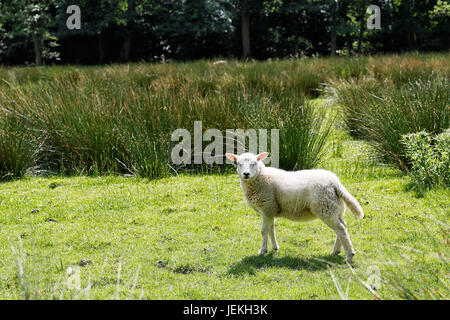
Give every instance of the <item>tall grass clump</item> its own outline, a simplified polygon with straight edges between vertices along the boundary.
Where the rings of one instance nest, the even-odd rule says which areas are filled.
[[[369,57],[367,65],[367,73],[369,77],[381,82],[386,82],[391,83],[397,86],[418,80],[429,79],[438,76],[448,76],[450,69],[450,61],[448,55],[428,54],[420,54],[414,53],[400,56],[398,55],[393,55],[377,57]]]
[[[279,111],[279,116],[271,118],[275,120],[272,127],[279,128],[280,132],[280,167],[287,170],[297,170],[310,169],[316,167],[323,161],[327,154],[326,144],[330,135],[333,119],[326,119],[325,110],[317,108],[310,103],[305,101],[302,105],[287,105]]]
[[[450,89],[447,76],[437,76],[409,82],[398,86],[393,84],[368,81],[359,84],[352,82],[347,82],[336,87],[337,101],[341,107],[348,130],[354,135],[367,140],[381,157],[385,161],[399,168],[404,171],[408,171],[411,166],[411,161],[405,156],[405,146],[402,142],[402,136],[409,133],[425,130],[434,134],[438,134],[449,127],[450,101]]]
[[[163,177],[180,170],[216,169],[220,167],[200,166],[173,167],[170,160],[171,149],[176,144],[169,139],[174,129],[185,128],[193,134],[194,121],[202,121],[203,131],[212,128],[219,129],[224,134],[226,129],[280,129],[280,167],[287,169],[303,169],[317,166],[324,157],[330,126],[323,113],[315,106],[308,103],[307,99],[319,95],[327,82],[337,87],[340,102],[344,106],[347,124],[352,130],[370,141],[389,159],[403,168],[410,165],[404,155],[400,139],[401,135],[422,130],[438,134],[448,123],[448,116],[443,109],[448,108],[447,55],[437,56],[405,56],[338,58],[321,58],[243,62],[230,60],[219,64],[209,61],[199,61],[187,63],[115,65],[96,67],[61,66],[30,68],[0,68],[0,152],[0,175],[18,176],[31,166],[38,170],[71,174],[123,173],[152,177]],[[416,74],[421,79],[417,82],[412,80]]]
[[[277,125],[280,130],[280,167],[289,170],[301,170],[314,168],[320,164],[327,154],[326,146],[330,133],[333,121],[331,120],[325,120],[325,112],[308,103],[304,104],[296,108],[293,106],[286,108],[282,111],[283,118],[280,119]]]
[[[241,111],[247,125],[250,128],[279,129],[279,167],[288,170],[298,170],[314,168],[320,164],[327,154],[326,144],[330,135],[330,130],[334,119],[327,119],[325,115],[325,110],[317,107],[305,100],[294,100],[287,98],[277,101],[271,101],[266,98],[245,105]],[[273,150],[269,141],[268,150]]]
[[[138,64],[89,68],[70,67],[64,71],[59,67],[40,69],[24,68],[3,73],[2,89],[0,104],[7,114],[13,111],[22,126],[2,126],[5,138],[23,141],[23,146],[35,152],[14,151],[12,146],[21,146],[16,142],[6,145],[3,154],[11,158],[14,154],[34,163],[40,170],[70,174],[122,173],[156,178],[166,176],[178,170],[218,169],[205,166],[174,167],[171,162],[171,150],[175,143],[171,141],[171,133],[178,128],[185,128],[193,134],[194,121],[202,121],[203,131],[212,128],[218,129],[225,135],[225,129],[280,129],[281,165],[287,168],[307,168],[315,166],[322,157],[328,129],[322,126],[322,119],[313,107],[304,103],[306,96],[317,94],[322,78],[313,73],[314,66],[294,61],[255,62],[249,63],[231,62],[224,65],[215,65],[209,62],[200,61],[192,63],[177,63],[165,65]],[[18,159],[12,163],[22,170],[30,165]],[[12,167],[6,160],[2,160],[2,165]],[[1,121],[11,123],[3,114]],[[274,80],[273,72],[277,73],[278,79]]]
[[[29,134],[22,118],[21,119],[10,110],[0,109],[0,179],[7,179],[22,176],[25,172],[33,163],[33,158],[36,150],[33,137]]]

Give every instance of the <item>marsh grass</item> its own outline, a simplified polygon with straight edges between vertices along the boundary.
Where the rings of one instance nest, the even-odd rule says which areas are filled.
[[[347,125],[352,132],[370,141],[390,163],[407,168],[398,137],[417,128],[437,132],[448,123],[448,54],[410,54],[412,55],[341,58],[319,58],[254,62],[229,61],[216,65],[211,61],[200,61],[188,63],[112,65],[98,67],[59,66],[47,67],[0,68],[0,176],[13,177],[23,175],[30,166],[33,171],[70,174],[95,174],[119,173],[157,178],[185,171],[209,172],[223,170],[216,166],[196,166],[172,167],[169,153],[174,145],[170,140],[171,131],[180,128],[193,129],[194,121],[202,120],[203,129],[216,128],[223,132],[227,129],[261,129],[280,128],[280,165],[286,169],[304,169],[316,166],[325,159],[330,132],[330,121],[325,121],[324,113],[306,101],[322,94],[327,87],[336,91],[344,108]]]
[[[337,101],[342,107],[347,128],[355,136],[368,141],[373,147],[382,160],[406,172],[408,171],[411,165],[406,155],[405,147],[401,140],[403,135],[424,130],[437,134],[449,127],[450,101],[450,89],[447,76],[434,75],[431,77],[419,78],[412,82],[408,82],[398,86],[393,84],[370,81],[359,84],[352,82],[344,83],[337,86]]]
[[[33,163],[33,158],[36,146],[33,137],[26,134],[27,129],[24,123],[23,119],[11,114],[11,111],[4,110],[0,110],[0,132],[0,179],[9,179],[23,175],[28,167],[29,168]]]
[[[230,66],[214,66],[207,62],[199,62],[191,64],[110,66],[99,68],[78,68],[70,67],[65,71],[58,67],[46,69],[12,69],[7,72],[8,78],[3,82],[0,100],[3,111],[11,115],[6,120],[4,115],[1,121],[9,123],[3,129],[8,139],[22,139],[29,152],[8,151],[6,141],[4,153],[9,155],[11,164],[3,160],[2,175],[21,175],[32,162],[42,171],[62,172],[68,174],[122,173],[152,177],[164,177],[181,168],[171,168],[170,151],[174,144],[170,140],[172,131],[179,128],[185,128],[193,132],[194,121],[202,121],[203,129],[216,128],[223,132],[227,129],[248,128],[261,129],[281,126],[282,144],[286,149],[280,163],[287,168],[313,166],[320,161],[328,130],[322,128],[322,121],[314,118],[320,115],[304,102],[304,97],[318,87],[320,81],[311,81],[314,76],[309,70],[289,73],[289,68],[300,68],[293,63],[279,62],[275,68],[268,64],[257,63],[245,64],[229,62]],[[276,70],[281,79],[274,82],[269,70]],[[189,170],[215,170],[204,166]],[[300,150],[304,159],[300,159],[294,154]],[[297,133],[296,127],[302,128]]]
[[[341,151],[326,158],[320,166],[335,172],[347,188],[363,206],[366,218],[357,222],[348,212],[346,216],[350,235],[357,252],[354,265],[349,268],[343,255],[329,256],[334,240],[333,232],[321,222],[299,223],[281,219],[277,220],[277,235],[281,247],[278,253],[260,257],[256,255],[260,239],[260,217],[245,205],[236,174],[183,174],[155,180],[137,177],[104,176],[100,177],[30,177],[1,183],[0,202],[2,206],[0,242],[0,297],[7,299],[292,299],[448,299],[448,190],[434,189],[421,198],[403,188],[408,179],[392,166],[384,166],[367,154],[370,147],[365,141],[355,140],[339,126],[341,118],[333,123],[330,139]],[[333,118],[340,110],[335,106],[330,107],[323,98],[307,102],[317,113],[325,112],[327,118]],[[69,277],[79,268],[79,289],[68,285]]]

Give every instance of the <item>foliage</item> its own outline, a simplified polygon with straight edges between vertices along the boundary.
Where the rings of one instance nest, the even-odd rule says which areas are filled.
[[[36,150],[36,145],[32,137],[25,133],[27,129],[24,122],[21,118],[11,114],[11,110],[0,109],[0,180],[14,178],[22,176],[25,173],[26,169],[32,166],[34,154]]]
[[[436,186],[450,186],[450,128],[433,137],[428,133],[423,131],[402,136],[402,141],[406,148],[406,155],[411,163],[411,169],[410,173],[415,187],[418,194],[423,196],[424,192]]]
[[[110,0],[92,1],[82,0],[77,2],[81,9],[81,30],[70,30],[66,29],[67,7],[73,4],[70,0],[10,0],[0,2],[0,62],[7,64],[23,64],[30,61],[31,51],[40,51],[30,45],[33,34],[38,35],[43,45],[44,61],[70,63],[96,63],[134,61],[153,61],[163,59],[178,59],[182,60],[218,57],[239,57],[241,52],[241,1],[209,0]],[[333,46],[339,55],[363,54],[380,52],[431,51],[444,51],[449,49],[448,36],[450,29],[448,10],[448,1],[437,0],[417,1],[407,0],[385,1],[351,0],[307,0],[301,1],[287,0],[267,1],[246,0],[249,5],[250,42],[254,58],[262,59],[280,57],[298,57],[330,54]],[[382,30],[368,30],[366,26],[368,15],[366,11],[370,4],[378,5],[382,13]],[[122,51],[126,42],[130,53],[124,56]]]
[[[430,13],[432,18],[441,17],[450,17],[450,4],[448,1],[442,0],[438,0],[433,9]]]
[[[50,32],[53,25],[52,12],[54,8],[54,1],[48,0],[43,1],[27,0],[13,0],[5,2],[0,2],[0,30],[3,40],[3,50],[0,44],[0,62],[3,55],[8,56],[14,55],[14,49],[16,44],[24,41],[33,41],[36,58],[36,63],[41,63],[42,58],[55,61],[59,60],[59,52],[55,50],[58,45],[56,36]]]
[[[384,162],[393,165],[406,172],[410,169],[411,164],[405,155],[405,147],[401,142],[402,135],[423,130],[435,133],[439,133],[449,127],[449,99],[450,91],[446,74],[437,75],[430,71],[432,76],[422,74],[422,69],[415,79],[411,78],[411,74],[406,77],[402,75],[399,79],[397,84],[388,81],[382,82],[370,80],[365,80],[358,84],[352,81],[346,83],[336,84],[336,93],[337,101],[342,107],[346,125],[350,133],[369,142]],[[392,68],[391,73],[395,76],[396,69]]]
[[[324,158],[329,127],[324,124],[323,115],[303,100],[320,86],[320,75],[316,74],[313,67],[294,62],[282,61],[266,64],[257,62],[246,64],[231,61],[222,66],[204,61],[190,64],[156,65],[140,64],[124,66],[118,65],[100,68],[72,68],[54,67],[45,69],[21,68],[6,73],[0,96],[0,103],[7,112],[14,111],[13,116],[23,120],[24,128],[14,129],[38,149],[30,160],[42,170],[72,174],[82,172],[90,174],[105,173],[125,173],[154,178],[166,176],[172,173],[170,155],[173,144],[170,140],[171,133],[177,128],[186,128],[192,133],[194,121],[202,120],[203,130],[216,127],[224,134],[226,129],[280,129],[280,165],[286,169],[315,167]],[[190,166],[176,169],[202,170],[206,168]],[[12,174],[18,175],[26,169],[22,166]],[[278,82],[271,81],[275,70],[278,75]],[[297,70],[292,75],[284,70]],[[221,170],[220,166],[208,169]]]
[[[326,110],[313,106],[306,100],[319,94],[325,82],[330,82],[344,111],[345,121],[350,130],[371,143],[387,163],[393,164],[406,172],[411,165],[405,154],[404,146],[400,141],[402,135],[422,130],[437,133],[448,127],[448,81],[445,75],[448,71],[447,55],[427,55],[309,59],[243,63],[229,60],[221,64],[205,61],[191,63],[114,65],[98,68],[92,67],[0,68],[0,96],[3,149],[1,176],[19,176],[31,167],[36,172],[85,173],[89,174],[122,173],[156,178],[171,175],[175,171],[206,170],[221,171],[220,166],[190,166],[179,168],[171,168],[170,153],[173,146],[169,136],[175,129],[186,128],[192,133],[194,121],[202,120],[204,130],[217,127],[223,133],[229,128],[280,129],[280,166],[286,169],[304,169],[318,166],[327,157],[330,122],[324,118]]]

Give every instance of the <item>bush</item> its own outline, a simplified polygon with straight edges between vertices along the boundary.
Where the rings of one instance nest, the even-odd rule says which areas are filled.
[[[410,160],[412,165],[410,173],[414,187],[419,195],[423,195],[425,191],[431,189],[436,186],[441,186],[450,187],[450,160],[449,156],[450,148],[450,128],[442,133],[433,137],[427,132],[423,131],[402,136],[402,141],[406,149],[406,157]]]

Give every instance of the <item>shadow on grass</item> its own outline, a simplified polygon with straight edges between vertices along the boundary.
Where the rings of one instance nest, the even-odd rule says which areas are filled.
[[[269,253],[269,255],[261,256],[256,255],[244,257],[241,261],[230,266],[229,270],[227,272],[228,275],[233,275],[238,276],[246,274],[255,275],[257,271],[267,268],[288,268],[294,270],[318,271],[327,269],[327,265],[341,265],[345,264],[345,258],[339,255],[325,255],[307,258],[287,256],[285,256],[278,258],[277,254]]]

